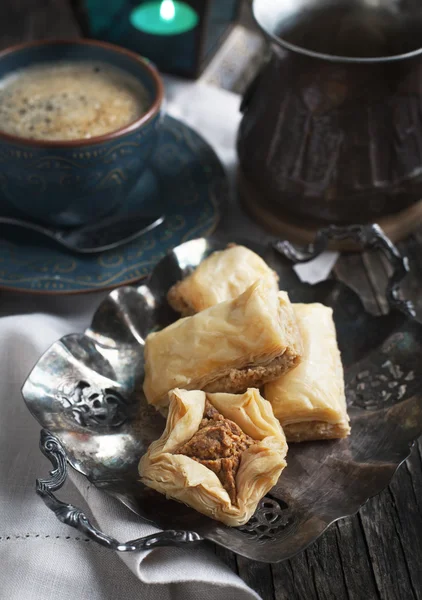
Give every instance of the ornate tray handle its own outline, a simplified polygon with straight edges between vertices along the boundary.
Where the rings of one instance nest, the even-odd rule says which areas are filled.
[[[308,262],[322,253],[327,247],[330,240],[340,241],[349,239],[362,246],[362,250],[375,249],[381,250],[393,268],[393,272],[388,281],[386,291],[386,299],[391,309],[397,309],[409,317],[415,317],[415,310],[412,301],[401,299],[399,285],[409,271],[408,257],[402,257],[396,247],[377,224],[365,225],[338,226],[332,225],[321,229],[317,232],[314,242],[302,248],[296,247],[287,241],[278,241],[273,244],[275,250],[293,262],[298,263]]]
[[[126,542],[122,543],[111,537],[106,535],[92,525],[82,510],[70,504],[65,503],[56,498],[53,492],[59,490],[63,485],[67,477],[67,465],[65,452],[58,438],[43,428],[40,435],[40,449],[53,465],[49,479],[36,479],[36,492],[61,522],[78,530],[88,538],[108,548],[122,552],[146,550],[162,546],[181,546],[198,542],[203,539],[197,532],[178,530],[168,530]]]

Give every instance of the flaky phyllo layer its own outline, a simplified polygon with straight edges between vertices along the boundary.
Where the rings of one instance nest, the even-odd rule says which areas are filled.
[[[232,244],[224,250],[214,252],[199,265],[188,277],[177,283],[170,289],[167,297],[170,304],[175,310],[185,316],[197,313],[223,301],[234,299],[245,291],[258,279],[267,278],[276,291],[278,290],[278,276],[265,262],[262,258],[244,246]]]
[[[321,304],[293,304],[303,344],[303,357],[298,367],[281,377],[265,385],[264,397],[271,402],[275,416],[279,419],[289,441],[298,441],[339,438],[347,436],[350,432],[345,396],[343,368],[337,342],[332,309]]]
[[[201,389],[206,391],[243,392],[249,387],[258,387],[288,371],[299,363],[302,350],[302,344],[292,306],[286,292],[277,292],[268,279],[260,279],[237,298],[213,306],[193,316],[181,319],[159,332],[150,334],[147,338],[145,348],[145,370],[144,391],[148,402],[159,408],[165,408],[168,403],[168,393],[172,388]]]
[[[274,416],[270,403],[263,398],[257,389],[248,389],[246,393],[239,395],[175,389],[169,393],[169,409],[165,431],[160,439],[152,443],[150,447],[139,463],[139,473],[144,484],[209,516],[231,526],[246,524],[254,512],[260,499],[274,486],[286,464],[287,443],[280,424]]]

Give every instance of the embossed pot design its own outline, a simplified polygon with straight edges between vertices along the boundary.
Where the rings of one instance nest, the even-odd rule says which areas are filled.
[[[0,132],[0,202],[12,205],[25,215],[35,220],[60,225],[77,225],[92,221],[108,213],[124,200],[146,168],[158,140],[162,114],[163,87],[160,76],[152,65],[135,54],[110,44],[88,40],[55,40],[25,44],[7,49],[0,53],[0,78],[16,70],[36,63],[63,60],[85,60],[105,62],[129,72],[142,82],[149,92],[152,101],[148,111],[137,120],[118,130],[105,135],[82,140],[60,141],[50,141],[26,139]]]
[[[395,0],[387,0],[377,4],[369,0],[299,0],[293,2],[266,0],[253,0],[254,18],[271,42],[272,56],[245,95],[242,108],[244,115],[238,135],[238,149],[241,177],[255,192],[255,198],[274,213],[280,212],[296,217],[343,223],[372,221],[383,215],[394,213],[422,198],[422,4],[414,0],[398,4]]]

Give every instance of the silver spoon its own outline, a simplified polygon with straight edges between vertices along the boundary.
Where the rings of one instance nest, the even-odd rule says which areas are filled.
[[[97,253],[115,248],[131,241],[162,224],[165,220],[165,216],[138,214],[106,218],[94,224],[75,229],[57,228],[51,228],[16,218],[0,216],[0,224],[4,224],[19,227],[39,233],[51,239],[70,250],[79,253]]]

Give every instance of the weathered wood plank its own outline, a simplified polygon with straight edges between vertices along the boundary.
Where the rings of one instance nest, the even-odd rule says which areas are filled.
[[[390,486],[391,499],[396,512],[395,527],[403,553],[412,591],[418,600],[422,599],[422,570],[421,565],[422,547],[422,464],[421,455],[419,451],[422,446],[422,439],[412,449],[411,455],[406,464],[402,466]]]
[[[262,597],[263,600],[274,600],[274,590],[271,567],[269,564],[257,562],[238,556],[237,559],[238,573],[243,580]]]
[[[214,546],[216,555],[231,569],[236,573],[238,572],[237,564],[236,559],[236,555],[232,552],[216,544]]]
[[[80,31],[69,1],[65,0],[1,0],[0,5],[0,49],[25,41],[39,39],[67,37],[76,37],[80,35]]]
[[[398,534],[399,523],[397,513],[390,490],[388,488],[375,497],[361,509],[360,514],[378,589],[383,600],[397,600],[401,598],[408,600],[416,598],[412,582],[408,572],[404,549]]]
[[[314,583],[314,579],[310,574],[307,553],[303,552],[290,560],[278,564],[272,565],[272,573],[274,586],[275,600],[299,600],[303,599],[310,600],[315,600],[318,598]]]
[[[341,520],[336,523],[338,548],[341,558],[342,566],[347,588],[348,596],[350,600],[361,600],[364,598],[375,600],[380,597],[370,559],[363,530],[359,516],[355,516]]]
[[[338,544],[337,527],[333,525],[318,541],[309,547],[309,549],[288,561],[272,567],[276,600],[327,600],[331,599],[342,600],[349,600],[349,596],[341,556],[341,549]]]

